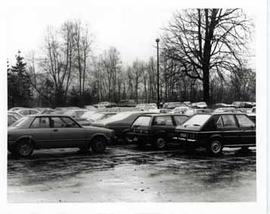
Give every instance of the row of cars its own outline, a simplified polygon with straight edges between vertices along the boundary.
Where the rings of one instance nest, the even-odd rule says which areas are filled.
[[[165,148],[168,143],[175,141],[184,146],[188,149],[191,150],[198,147],[204,147],[211,153],[216,155],[222,152],[223,147],[240,147],[243,149],[248,149],[248,147],[256,146],[256,131],[255,124],[246,114],[240,113],[205,113],[203,114],[197,114],[189,118],[183,118],[184,115],[164,114],[155,114],[143,115],[137,118],[131,127],[130,136],[140,147],[144,146],[150,143],[156,148],[161,149]],[[182,116],[181,120],[176,118]]]
[[[171,142],[176,142],[190,149],[198,147],[205,147],[213,154],[219,154],[224,146],[247,148],[256,144],[256,139],[255,123],[245,114],[237,112],[205,112],[191,116],[183,114],[171,113],[159,113],[156,111],[139,111],[135,109],[123,112],[100,112],[95,109],[83,109],[70,107],[70,108],[45,109],[41,112],[23,117],[9,126],[8,133],[8,150],[14,154],[24,157],[31,155],[34,149],[49,148],[76,147],[83,151],[91,149],[96,152],[103,152],[108,144],[120,140],[126,142],[132,142],[137,144],[141,147],[145,146],[149,144],[158,149],[163,149]],[[11,109],[10,112],[17,112],[18,110]],[[87,120],[83,119],[85,115],[88,115]],[[93,119],[91,122],[89,118]]]

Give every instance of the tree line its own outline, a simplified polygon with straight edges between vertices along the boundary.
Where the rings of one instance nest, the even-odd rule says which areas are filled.
[[[17,53],[15,66],[8,66],[8,98],[9,107],[16,106],[56,106],[75,105],[79,106],[96,103],[102,101],[120,102],[122,100],[135,100],[135,102],[157,102],[157,66],[155,53],[153,49],[153,57],[143,60],[136,59],[128,66],[121,61],[121,54],[116,47],[110,47],[97,56],[95,52],[93,35],[89,31],[88,27],[79,20],[64,22],[59,28],[49,27],[45,36],[45,43],[41,53],[31,53],[24,59],[21,53]],[[162,31],[160,49],[160,96],[162,102],[175,101],[205,101],[209,104],[219,102],[230,103],[237,100],[255,101],[256,76],[255,71],[248,66],[248,46],[252,32],[252,22],[241,9],[189,9],[176,12],[171,21]],[[16,90],[25,91],[21,96],[26,99],[18,99]],[[24,88],[18,89],[19,85]]]

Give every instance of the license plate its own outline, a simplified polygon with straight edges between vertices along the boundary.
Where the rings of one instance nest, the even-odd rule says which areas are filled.
[[[180,133],[180,137],[185,138],[186,138],[187,134],[185,133]]]

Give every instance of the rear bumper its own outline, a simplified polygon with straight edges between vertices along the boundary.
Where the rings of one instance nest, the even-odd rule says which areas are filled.
[[[186,143],[189,142],[193,143],[200,142],[196,139],[191,139],[179,137],[175,137],[175,139],[182,143]]]

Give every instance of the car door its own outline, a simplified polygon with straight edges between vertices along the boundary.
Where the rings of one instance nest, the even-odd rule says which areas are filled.
[[[153,133],[158,134],[160,134],[165,135],[168,140],[172,140],[170,139],[174,136],[175,130],[175,126],[173,122],[172,116],[168,115],[164,116],[165,115],[161,116],[155,116],[152,123],[152,127]]]
[[[36,144],[36,147],[41,148],[50,148],[51,146],[52,140],[51,136],[52,130],[50,127],[50,124],[49,117],[43,116],[39,116],[41,117],[35,117],[31,124],[30,125],[29,129],[27,129],[27,132],[29,132],[24,134],[31,134],[31,135],[34,140]]]
[[[226,115],[221,115],[217,121],[217,129],[223,137],[223,141],[225,145],[233,145],[240,144],[240,132],[241,132],[236,122],[234,115],[230,114],[224,114]]]
[[[236,118],[238,122],[239,126],[241,130],[241,143],[251,145],[255,145],[256,143],[256,130],[255,123],[248,118],[248,116],[244,115],[236,115]]]
[[[52,138],[54,142],[54,147],[62,148],[69,147],[78,147],[86,142],[86,138],[85,133],[86,135],[84,128],[80,127],[75,121],[68,117],[62,116],[52,116],[51,119],[52,134]]]

